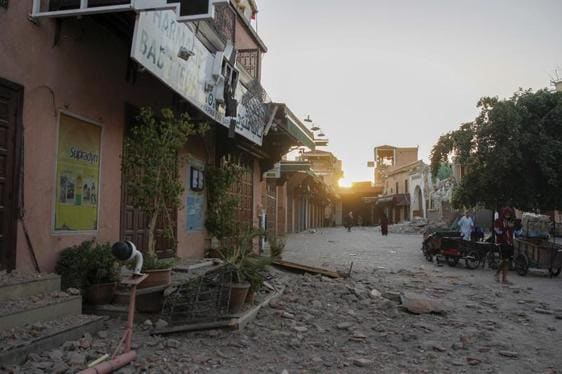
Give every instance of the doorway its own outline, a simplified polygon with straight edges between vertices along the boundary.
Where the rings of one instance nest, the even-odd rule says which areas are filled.
[[[127,240],[135,243],[136,247],[144,253],[148,250],[148,217],[143,210],[137,208],[132,204],[127,192],[127,175],[122,173],[121,181],[122,185],[121,208],[121,220],[120,235],[122,240]],[[173,257],[176,253],[175,249],[176,245],[174,239],[166,237],[165,232],[165,220],[161,215],[157,221],[156,230],[156,253],[159,258]],[[131,127],[135,125],[136,119],[141,110],[137,107],[127,103],[125,111],[125,127],[124,136],[126,136]],[[171,215],[172,223],[173,238],[177,238],[177,212],[174,210]]]
[[[17,221],[17,214],[19,194],[20,160],[22,127],[23,87],[12,82],[0,78],[0,270],[12,270],[16,267]]]

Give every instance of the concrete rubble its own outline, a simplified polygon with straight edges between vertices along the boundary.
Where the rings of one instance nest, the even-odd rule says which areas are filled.
[[[562,314],[562,304],[554,292],[550,298],[540,296],[545,284],[560,285],[559,281],[547,278],[521,278],[530,282],[506,286],[497,285],[489,272],[425,265],[418,248],[409,247],[421,239],[411,240],[409,235],[396,235],[378,248],[402,246],[412,263],[402,259],[392,262],[396,255],[389,255],[383,263],[390,269],[381,269],[374,257],[369,264],[358,261],[359,266],[348,279],[334,279],[307,274],[282,273],[279,283],[286,285],[283,295],[260,310],[255,319],[241,331],[214,330],[159,336],[150,334],[160,322],[157,317],[137,323],[132,347],[138,352],[138,360],[118,373],[295,373],[334,372],[357,373],[447,373],[451,372],[514,373],[555,373],[562,365],[558,343],[562,321],[555,318]],[[114,319],[106,322],[105,329],[36,355],[30,355],[24,365],[0,368],[9,373],[72,373],[106,353],[112,353],[122,335],[123,322]],[[369,254],[383,256],[383,249]],[[346,245],[355,245],[351,239]]]

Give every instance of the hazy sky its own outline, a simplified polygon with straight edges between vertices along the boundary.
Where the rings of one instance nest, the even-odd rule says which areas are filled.
[[[303,119],[309,113],[330,139],[329,149],[343,161],[346,180],[372,180],[372,170],[366,167],[367,160],[373,160],[373,146],[384,144],[420,147],[420,157],[427,161],[432,146],[440,135],[475,117],[477,113],[475,105],[481,96],[507,97],[520,87],[537,89],[549,86],[549,77],[557,67],[562,67],[562,0],[259,0],[258,31],[270,50],[263,59],[262,83],[274,101],[286,102],[293,111]]]

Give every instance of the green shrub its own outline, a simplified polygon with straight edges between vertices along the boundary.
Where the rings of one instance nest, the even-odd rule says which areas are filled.
[[[62,289],[73,288],[77,288],[83,290],[94,284],[117,282],[119,275],[119,269],[115,260],[111,252],[111,246],[108,244],[98,244],[93,241],[84,241],[83,243],[65,249],[61,252],[54,271],[61,276],[61,283]]]
[[[143,262],[143,266],[141,271],[150,270],[159,270],[172,268],[176,262],[176,258],[170,258],[160,259],[155,256],[144,255]],[[129,268],[133,269],[135,266],[135,260],[129,264]]]

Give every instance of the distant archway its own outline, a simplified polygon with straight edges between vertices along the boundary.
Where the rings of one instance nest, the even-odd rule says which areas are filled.
[[[423,195],[420,186],[416,186],[415,188],[414,195],[414,204],[412,204],[414,209],[413,214],[414,217],[424,217],[423,202]]]

